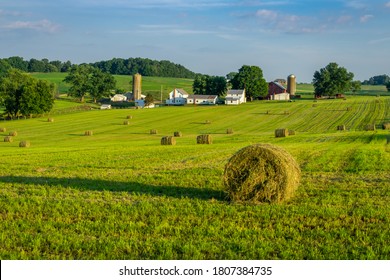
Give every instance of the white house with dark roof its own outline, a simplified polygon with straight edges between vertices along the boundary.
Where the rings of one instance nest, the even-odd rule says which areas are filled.
[[[189,95],[187,98],[187,104],[200,105],[214,105],[217,103],[218,97],[217,95]]]
[[[246,103],[246,98],[245,89],[240,89],[238,90],[234,89],[232,90],[228,90],[227,95],[226,93],[225,104],[228,105],[240,105],[238,104]]]
[[[166,99],[166,104],[169,105],[183,105],[187,103],[187,99],[189,95],[184,89],[180,89],[176,88],[174,90],[169,93],[169,97],[170,98]]]

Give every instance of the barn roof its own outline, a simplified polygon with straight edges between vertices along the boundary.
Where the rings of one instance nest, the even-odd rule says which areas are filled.
[[[213,100],[219,96],[216,95],[190,95],[189,94],[188,99],[206,99]]]

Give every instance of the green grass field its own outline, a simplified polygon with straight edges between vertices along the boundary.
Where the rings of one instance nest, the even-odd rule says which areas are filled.
[[[81,105],[64,100],[57,101],[52,115],[54,122],[47,122],[48,115],[41,118],[0,122],[8,131],[0,133],[4,137],[11,131],[19,132],[12,143],[0,142],[2,157],[0,164],[0,259],[390,259],[389,231],[390,211],[390,133],[379,125],[390,120],[390,96],[373,96],[351,96],[344,100],[300,100],[293,102],[258,101],[237,106],[187,106],[137,110],[129,109],[76,111],[72,113],[58,113],[69,107]],[[302,170],[301,184],[294,198],[284,204],[238,204],[227,201],[222,182],[224,167],[231,156],[241,148],[256,143],[270,143],[284,148],[296,158]],[[176,138],[176,146],[160,146],[161,136],[172,135],[174,131],[181,131],[184,137]],[[295,130],[297,135],[284,138],[274,138],[274,130],[283,127]],[[205,133],[212,134],[213,145],[196,145],[196,136]],[[31,148],[19,148],[18,143],[23,140],[31,141]],[[366,124],[377,124],[377,131],[364,131]],[[347,131],[337,131],[336,126],[346,124]],[[129,126],[123,124],[128,115],[132,116]],[[93,136],[84,136],[85,130],[93,130]],[[158,135],[150,135],[150,129],[158,129]],[[234,134],[225,134],[228,128],[233,128]]]

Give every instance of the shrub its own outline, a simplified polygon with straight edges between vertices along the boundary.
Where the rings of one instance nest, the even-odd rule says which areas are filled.
[[[299,166],[295,160],[288,152],[281,148],[268,144],[256,144],[244,148],[240,150],[231,157],[225,167],[223,180],[225,188],[229,198],[233,201],[242,202],[246,201],[251,202],[261,202],[278,203],[286,200],[292,197],[299,184],[301,172]]]

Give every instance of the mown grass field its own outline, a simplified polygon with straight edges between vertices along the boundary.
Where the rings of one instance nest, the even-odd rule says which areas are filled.
[[[66,114],[52,114],[54,122],[48,122],[47,117],[1,122],[0,127],[7,127],[7,132],[0,133],[3,137],[13,130],[19,132],[12,143],[0,142],[2,157],[0,164],[0,259],[390,259],[390,232],[388,228],[390,218],[390,131],[380,129],[380,124],[390,121],[390,96],[376,96],[350,97],[345,100],[300,100],[290,103],[259,101],[234,107],[222,106],[196,107],[190,106],[135,110],[127,109],[82,111]],[[301,184],[294,198],[284,204],[238,204],[227,201],[222,183],[224,167],[231,156],[241,148],[255,143],[270,143],[283,147],[296,158],[302,170]],[[161,136],[172,135],[174,131],[181,131],[184,137],[176,138],[176,146],[160,146]],[[274,130],[282,127],[295,130],[297,135],[284,138],[274,138]],[[213,145],[196,145],[196,136],[207,132],[213,136]],[[63,100],[56,103],[55,113],[71,104]],[[31,142],[31,148],[18,148],[18,142],[25,139]],[[377,131],[364,131],[366,123],[379,125]],[[337,131],[336,126],[346,124],[347,131]],[[133,117],[128,125],[123,124],[129,114]],[[85,130],[93,130],[93,136],[84,136]],[[150,135],[150,129],[158,129],[158,135]],[[226,134],[226,128],[233,128],[234,134]]]

